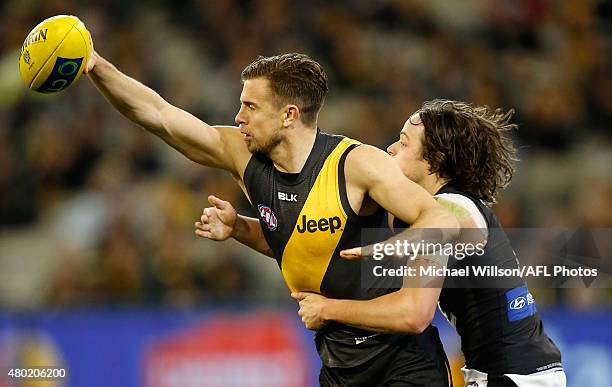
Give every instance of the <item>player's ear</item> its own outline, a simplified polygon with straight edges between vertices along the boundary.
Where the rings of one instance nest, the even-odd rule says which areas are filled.
[[[286,105],[284,110],[283,117],[283,126],[288,127],[294,124],[300,117],[300,113],[299,108],[295,105]]]

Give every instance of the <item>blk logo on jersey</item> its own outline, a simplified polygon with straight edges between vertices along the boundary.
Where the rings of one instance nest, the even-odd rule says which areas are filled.
[[[270,231],[274,231],[277,227],[278,226],[278,222],[276,217],[272,210],[267,206],[266,206],[262,204],[258,205],[258,210],[260,218],[265,222],[267,226]]]
[[[297,194],[290,193],[278,192],[278,199],[282,201],[295,202],[297,202]]]
[[[301,224],[298,224],[296,228],[299,233],[304,233],[306,232],[313,233],[317,231],[330,231],[332,235],[342,226],[342,222],[340,218],[336,216],[328,218],[322,218],[317,220],[313,219],[307,219],[306,215],[303,215],[301,219]]]

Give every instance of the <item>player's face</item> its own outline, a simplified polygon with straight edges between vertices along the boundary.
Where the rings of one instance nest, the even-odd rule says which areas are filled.
[[[252,153],[259,153],[267,155],[277,146],[283,141],[284,137],[282,130],[284,116],[282,108],[276,103],[276,99],[267,79],[263,78],[257,78],[244,81],[243,89],[240,97],[241,107],[235,118],[236,123],[238,124],[243,135],[249,151]]]
[[[398,163],[403,173],[409,178],[417,183],[422,182],[425,177],[430,174],[430,167],[427,161],[422,158],[422,147],[424,136],[424,127],[418,114],[414,114],[407,120],[400,133],[399,139],[388,147],[387,151]]]

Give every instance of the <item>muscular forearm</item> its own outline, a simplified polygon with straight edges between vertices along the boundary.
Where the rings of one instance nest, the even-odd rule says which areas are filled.
[[[331,320],[368,330],[386,333],[404,333],[417,334],[423,331],[431,322],[435,309],[435,301],[438,297],[440,289],[430,288],[426,289],[404,289],[370,300],[363,301],[359,300],[342,300],[328,299],[322,310],[322,319]],[[429,300],[429,305],[421,305]]]
[[[449,212],[445,210],[442,206],[438,206],[427,208],[420,213],[415,222],[410,225],[410,229],[396,235],[394,239],[405,240],[409,242],[442,243],[452,242],[456,240],[459,235],[460,229],[459,223],[455,217]]]
[[[432,266],[437,269],[443,268],[440,264],[419,260],[410,263],[410,269],[419,274],[407,281],[404,277],[405,287],[397,291],[369,300],[340,300],[328,299],[322,309],[322,320],[331,320],[373,331],[388,333],[396,332],[414,334],[422,332],[432,321],[444,280],[444,276],[421,275],[423,270]]]
[[[437,206],[428,208],[420,213],[417,219],[411,226],[413,228],[435,230],[441,231],[440,235],[440,239],[436,241],[442,243],[454,241],[458,236],[460,232],[460,225],[455,216],[451,213],[443,208],[443,207],[439,205]]]
[[[250,155],[243,141],[239,131],[230,127],[212,127],[191,114],[169,103],[153,90],[119,71],[109,62],[95,53],[95,65],[89,74],[94,84],[111,104],[124,116],[156,135],[190,159],[203,165],[225,169],[239,176]]]
[[[122,73],[112,64],[100,56],[95,52],[96,64],[89,76],[95,85],[109,102],[125,117],[151,131],[159,131],[163,128],[160,113],[167,103],[161,96],[151,89],[134,79]]]
[[[456,241],[460,233],[460,225],[456,218],[450,213],[440,207],[436,206],[423,211],[419,215],[416,220],[410,227],[398,233],[383,243],[391,245],[407,246],[409,248],[403,250],[400,256],[407,256],[414,260],[422,258],[435,261],[443,265],[447,264],[448,254],[443,254],[447,249],[443,248],[439,249],[425,248],[427,246],[441,246]],[[397,250],[393,250],[398,254]]]
[[[274,258],[273,253],[266,240],[261,229],[261,225],[257,219],[238,215],[232,234],[232,237],[239,242],[267,256]]]

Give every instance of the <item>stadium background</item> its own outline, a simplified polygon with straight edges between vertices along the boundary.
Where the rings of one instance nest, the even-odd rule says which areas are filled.
[[[213,124],[232,123],[238,106],[240,70],[256,56],[296,51],[310,54],[324,65],[330,78],[330,91],[319,126],[383,147],[394,140],[405,119],[426,99],[442,97],[516,109],[520,129],[516,134],[521,161],[510,188],[494,208],[505,227],[610,227],[612,223],[612,136],[612,64],[611,3],[597,0],[341,1],[238,0],[136,1],[4,0],[0,10],[0,367],[57,364],[69,368],[69,386],[313,385],[318,367],[309,332],[303,329],[275,263],[232,242],[215,243],[195,238],[192,225],[206,205],[206,195],[215,194],[248,210],[241,192],[227,174],[196,165],[118,115],[85,78],[58,96],[41,96],[28,92],[20,81],[17,68],[18,49],[29,30],[46,17],[64,13],[78,15],[92,32],[96,49],[128,74],[157,90],[164,98]],[[609,289],[533,289],[548,331],[562,348],[570,386],[612,386],[611,294]],[[454,366],[460,366],[457,337],[439,316],[435,318]],[[10,385],[4,374],[0,375],[0,386]]]

